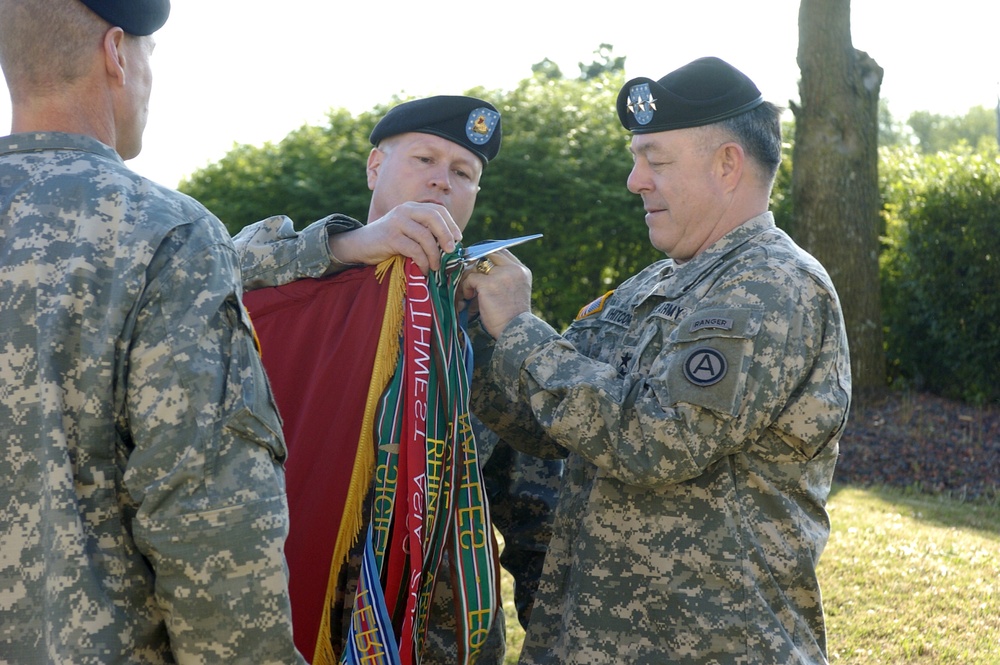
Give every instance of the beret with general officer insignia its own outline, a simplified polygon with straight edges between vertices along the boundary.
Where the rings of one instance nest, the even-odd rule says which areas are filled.
[[[163,26],[169,16],[170,8],[170,0],[80,0],[91,10],[113,26],[121,27],[126,33],[136,36],[148,36]]]
[[[643,77],[635,78],[627,82],[618,94],[617,111],[622,125],[633,133],[641,134],[708,125],[749,111],[764,103],[763,97],[754,83],[744,74],[731,65],[716,57],[704,57],[696,60],[673,71],[657,81]]]
[[[492,104],[477,98],[465,96],[434,96],[405,102],[394,107],[376,124],[370,136],[371,145],[378,146],[381,141],[395,135],[411,132],[432,134],[451,141],[475,153],[485,165],[498,154],[502,138],[501,115]]]

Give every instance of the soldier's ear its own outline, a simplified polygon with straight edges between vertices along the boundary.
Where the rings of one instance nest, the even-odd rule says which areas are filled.
[[[741,178],[745,163],[745,155],[742,147],[738,144],[734,142],[729,142],[724,144],[717,149],[715,157],[716,161],[715,163],[716,171],[721,180],[726,183],[726,189],[735,188]]]
[[[112,27],[105,33],[103,43],[103,48],[105,67],[108,76],[116,80],[119,85],[124,85],[125,81],[125,70],[126,62],[123,48],[125,37],[124,31],[119,27]]]
[[[367,176],[367,183],[370,190],[373,190],[378,177],[379,169],[385,157],[385,153],[377,147],[371,150],[368,159],[366,172]]]

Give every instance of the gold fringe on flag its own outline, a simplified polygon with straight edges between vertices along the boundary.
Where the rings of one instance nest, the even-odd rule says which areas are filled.
[[[366,401],[365,411],[349,487],[332,557],[323,612],[314,655],[312,661],[313,665],[338,665],[331,641],[331,608],[335,600],[340,571],[362,530],[363,504],[373,478],[375,462],[374,439],[374,422],[380,398],[396,370],[403,319],[406,288],[404,258],[397,256],[382,262],[376,267],[375,276],[381,282],[388,272],[390,280],[378,345]]]

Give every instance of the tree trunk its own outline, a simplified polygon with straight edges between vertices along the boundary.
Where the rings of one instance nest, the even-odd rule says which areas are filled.
[[[880,218],[880,199],[878,185],[878,100],[883,71],[866,53],[854,49],[850,37],[850,0],[801,0],[799,15],[799,43],[797,59],[801,72],[799,105],[791,104],[795,117],[795,136],[792,158],[792,186],[793,216],[790,233],[827,268],[841,298],[851,350],[851,363],[855,395],[881,391],[886,383],[878,262]]]

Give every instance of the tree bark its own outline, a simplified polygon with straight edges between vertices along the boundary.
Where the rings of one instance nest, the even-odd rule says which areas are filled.
[[[854,48],[850,37],[850,0],[801,0],[799,15],[799,43],[797,59],[801,73],[799,105],[792,104],[795,120],[791,189],[793,212],[790,233],[827,268],[841,298],[851,350],[851,363],[855,395],[881,391],[887,382],[883,340],[879,270],[880,199],[878,185],[878,102],[883,70],[870,56]]]

